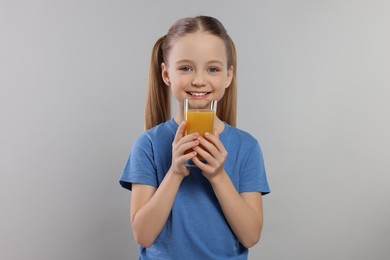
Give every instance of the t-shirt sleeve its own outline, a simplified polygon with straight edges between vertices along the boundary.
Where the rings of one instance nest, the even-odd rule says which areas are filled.
[[[132,189],[132,183],[137,183],[149,185],[157,187],[158,185],[156,174],[156,168],[154,160],[154,156],[153,147],[152,143],[149,137],[145,133],[136,140],[132,148],[124,169],[120,178],[119,182],[123,188],[130,190]]]
[[[241,173],[239,185],[239,192],[260,192],[264,195],[269,193],[270,190],[267,179],[265,166],[264,164],[263,155],[259,143],[256,141],[249,150],[246,161],[243,166]]]

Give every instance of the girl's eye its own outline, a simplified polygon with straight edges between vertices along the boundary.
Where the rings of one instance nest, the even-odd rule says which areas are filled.
[[[182,66],[184,67],[180,67],[179,70],[184,72],[188,72],[192,71],[191,67],[187,66]]]
[[[207,70],[212,73],[219,72],[220,71],[219,68],[215,67],[211,67]]]

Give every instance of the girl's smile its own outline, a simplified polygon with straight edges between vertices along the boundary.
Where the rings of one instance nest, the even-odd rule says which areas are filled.
[[[188,92],[186,93],[192,97],[190,98],[197,99],[201,99],[206,97],[212,92]]]

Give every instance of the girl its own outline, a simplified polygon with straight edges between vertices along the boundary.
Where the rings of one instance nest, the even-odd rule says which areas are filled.
[[[269,191],[261,150],[257,140],[249,134],[236,128],[236,54],[234,44],[221,23],[215,18],[203,16],[178,20],[170,29],[166,35],[157,40],[152,50],[145,116],[145,131],[135,142],[119,183],[126,189],[132,190],[130,219],[134,237],[140,245],[140,259],[248,259],[248,249],[257,243],[260,237],[263,221],[262,196]],[[183,98],[188,98],[199,106],[212,99],[218,100],[218,107],[214,133],[184,135],[186,123],[183,119]],[[170,113],[170,90],[176,99],[178,112],[172,119]],[[189,168],[184,165],[187,160],[192,160],[196,167]],[[206,162],[198,160],[198,153]]]

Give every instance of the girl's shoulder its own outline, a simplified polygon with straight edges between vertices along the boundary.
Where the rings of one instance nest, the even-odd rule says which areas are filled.
[[[136,139],[143,142],[147,140],[151,142],[159,141],[164,140],[170,140],[175,134],[178,127],[177,123],[172,119],[165,122],[159,124],[147,130],[140,134],[140,136]]]
[[[256,137],[255,137],[250,133],[241,129],[230,125],[226,123],[225,124],[225,128],[221,135],[223,137],[234,142],[234,141],[238,142],[236,141],[247,143],[258,143],[258,141]]]

